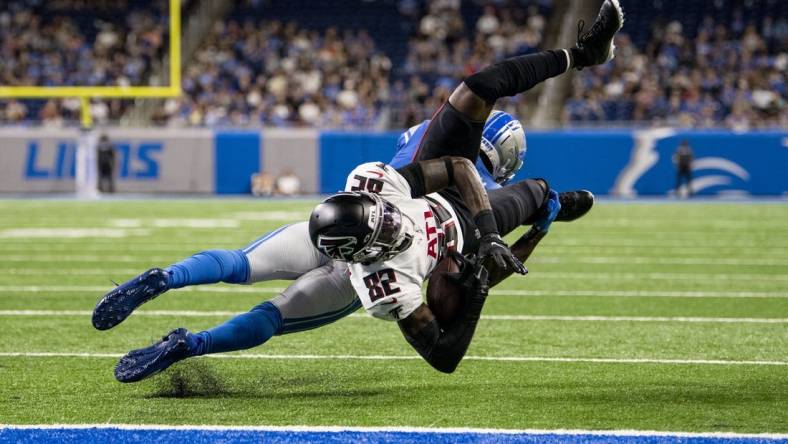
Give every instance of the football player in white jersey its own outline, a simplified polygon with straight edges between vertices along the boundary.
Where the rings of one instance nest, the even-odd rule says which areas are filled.
[[[309,270],[282,267],[281,276],[302,273],[297,282],[318,284],[339,290],[334,295],[356,293],[369,313],[379,318],[397,320],[406,339],[434,368],[449,373],[457,367],[472,337],[489,288],[513,272],[526,272],[520,261],[526,259],[554,219],[572,220],[588,210],[583,198],[573,199],[562,209],[557,194],[542,180],[527,180],[486,194],[474,168],[484,123],[498,98],[524,92],[540,82],[575,68],[602,64],[613,57],[613,37],[623,23],[623,14],[617,0],[605,0],[592,28],[578,37],[576,47],[510,58],[467,77],[435,115],[421,138],[413,163],[397,169],[377,164],[365,164],[356,169],[347,182],[351,194],[334,195],[316,207],[310,219],[309,230],[315,267]],[[123,382],[137,381],[163,370],[175,362],[193,356],[248,348],[261,343],[282,326],[281,312],[267,309],[272,303],[265,303],[211,330],[193,334],[184,329],[176,329],[154,345],[127,353],[115,368],[116,378]],[[420,285],[441,257],[453,249],[465,255],[476,255],[477,260],[466,260],[461,284],[468,302],[459,322],[440,327],[428,307],[420,301]],[[156,272],[138,277],[133,297],[121,291],[115,294],[115,303],[105,303],[99,316],[99,328],[110,328],[126,318],[136,306],[169,288],[169,279],[182,279],[191,269],[172,267],[168,278]],[[241,257],[220,258],[222,270],[229,270],[227,282],[247,282],[253,267]],[[526,223],[534,226],[509,249],[499,237]],[[437,235],[435,258],[430,255],[431,234]],[[455,239],[448,238],[451,225],[457,231]],[[341,309],[341,314],[358,306],[351,306]],[[300,245],[287,245],[287,249],[304,247]],[[313,320],[305,319],[304,329]],[[437,226],[443,231],[442,241]]]

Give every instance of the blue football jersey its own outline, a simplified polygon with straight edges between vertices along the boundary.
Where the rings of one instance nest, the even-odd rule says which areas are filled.
[[[401,134],[397,142],[397,151],[389,164],[395,168],[400,168],[410,164],[413,160],[421,140],[431,120],[425,120],[424,122],[410,128]],[[490,190],[501,188],[501,185],[495,182],[493,178],[484,165],[480,158],[476,160],[476,168],[486,189]]]

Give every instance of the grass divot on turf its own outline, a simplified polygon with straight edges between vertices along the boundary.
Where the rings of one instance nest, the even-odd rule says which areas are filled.
[[[165,373],[157,376],[153,379],[155,391],[147,397],[154,398],[212,398],[224,396],[230,393],[221,377],[210,365],[202,360],[190,360],[178,364],[170,369]]]

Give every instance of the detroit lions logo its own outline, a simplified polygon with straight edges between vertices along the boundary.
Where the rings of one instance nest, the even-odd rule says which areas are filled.
[[[347,261],[351,261],[354,253],[355,247],[357,241],[356,238],[350,236],[344,237],[319,236],[317,244],[318,249],[331,258]]]
[[[629,197],[640,195],[670,195],[674,193],[675,167],[671,159],[680,135],[676,130],[669,128],[658,128],[633,132],[634,147],[628,163],[620,173],[611,191],[615,195]],[[742,165],[729,158],[718,156],[697,157],[692,164],[693,177],[692,186],[692,193],[739,195],[747,195],[751,175]],[[704,148],[700,142],[697,153],[709,152],[708,142]],[[714,152],[719,151],[726,146],[723,140],[722,146],[715,146]]]

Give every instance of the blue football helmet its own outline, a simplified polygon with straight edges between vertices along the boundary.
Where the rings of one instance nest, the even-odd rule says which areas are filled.
[[[495,181],[500,184],[504,184],[513,178],[516,173],[522,168],[527,148],[524,129],[521,123],[511,115],[502,111],[494,110],[486,121],[483,131],[481,144],[480,157]]]

